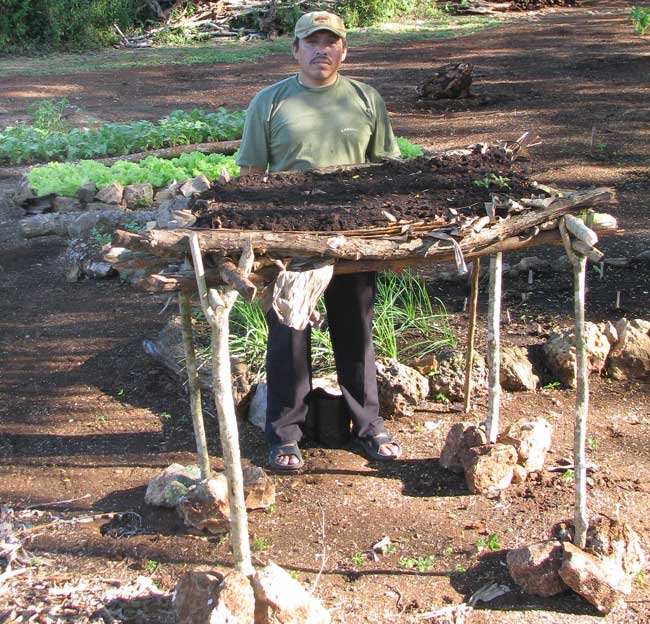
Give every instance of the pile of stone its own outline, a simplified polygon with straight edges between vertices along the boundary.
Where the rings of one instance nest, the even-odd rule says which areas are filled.
[[[545,418],[522,418],[511,425],[498,439],[497,443],[490,445],[484,425],[467,422],[456,423],[450,429],[440,456],[440,463],[444,468],[457,473],[464,473],[470,492],[494,497],[514,483],[523,483],[529,474],[543,470],[546,455],[551,446],[552,427]]]
[[[183,182],[175,182],[157,191],[148,183],[123,186],[118,183],[113,183],[99,190],[94,183],[88,183],[78,188],[74,197],[65,197],[52,194],[36,197],[26,177],[22,178],[14,194],[14,202],[25,210],[26,217],[19,222],[20,233],[26,238],[32,238],[53,235],[74,239],[86,237],[98,225],[110,233],[118,226],[132,225],[145,226],[148,222],[160,228],[187,227],[196,221],[187,209],[191,195],[205,191],[211,186],[209,180],[202,174]]]
[[[187,527],[197,531],[218,534],[228,532],[230,528],[230,512],[228,498],[228,487],[225,473],[215,473],[208,479],[202,481],[198,465],[183,466],[179,464],[172,464],[159,475],[150,479],[145,495],[145,502],[150,505],[175,508]],[[275,487],[273,482],[260,467],[246,466],[243,470],[245,504],[248,510],[266,509],[275,502]]]
[[[527,593],[544,597],[552,596],[571,589],[592,604],[603,614],[609,613],[625,596],[631,593],[633,579],[644,567],[646,559],[638,536],[625,521],[599,516],[591,521],[587,532],[585,549],[580,549],[565,536],[564,541],[550,540],[536,543],[509,551],[507,555],[507,565],[513,580]]]
[[[610,322],[596,324],[588,322],[585,325],[585,335],[589,373],[606,373],[612,378],[618,380],[636,379],[650,376],[650,321],[635,319],[629,321],[625,318],[621,318],[614,324]],[[574,329],[571,328],[552,333],[544,347],[544,352],[549,366],[558,380],[569,387],[575,387],[575,376],[576,358]]]

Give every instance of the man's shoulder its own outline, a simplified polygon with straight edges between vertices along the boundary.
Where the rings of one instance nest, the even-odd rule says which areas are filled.
[[[255,96],[252,101],[252,103],[272,102],[278,99],[291,94],[296,90],[297,83],[295,75],[294,75],[262,88]]]
[[[381,96],[375,88],[363,82],[344,76],[340,76],[343,87],[355,93],[361,99],[368,104],[374,103],[377,99],[381,99]]]

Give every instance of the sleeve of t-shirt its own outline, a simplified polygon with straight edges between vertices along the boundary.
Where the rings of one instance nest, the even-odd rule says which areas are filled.
[[[238,156],[236,161],[238,165],[259,167],[266,169],[269,159],[267,108],[258,96],[255,96],[247,109],[243,134]]]
[[[367,149],[367,157],[372,162],[377,162],[385,158],[396,158],[400,156],[400,151],[393,132],[384,100],[381,97],[377,92],[373,92],[373,106],[375,113],[375,125],[371,140]]]

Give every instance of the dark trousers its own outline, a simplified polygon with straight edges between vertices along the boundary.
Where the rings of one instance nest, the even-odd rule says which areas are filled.
[[[352,419],[354,434],[361,437],[382,433],[384,429],[383,419],[379,416],[374,347],[372,340],[373,307],[375,294],[376,273],[355,273],[333,277],[324,294],[329,328],[333,347],[339,384]],[[286,443],[300,440],[308,408],[306,400],[311,388],[311,376],[310,329],[295,330],[281,323],[272,309],[267,313],[269,332],[267,347],[267,387],[268,391],[266,433],[270,443]]]

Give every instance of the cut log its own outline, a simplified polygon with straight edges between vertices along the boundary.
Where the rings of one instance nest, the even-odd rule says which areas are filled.
[[[385,238],[371,239],[327,232],[323,233],[215,230],[193,230],[180,228],[173,230],[153,230],[141,235],[117,230],[113,238],[114,245],[159,255],[183,255],[187,252],[190,233],[196,232],[204,252],[224,256],[238,254],[246,240],[250,240],[256,255],[272,254],[276,257],[327,257],[343,260],[370,260],[397,261],[417,257],[426,258],[432,263],[439,262],[441,258],[447,258],[452,248],[450,242],[424,235],[410,240]],[[522,214],[507,218],[477,232],[471,232],[458,242],[463,254],[484,255],[479,253],[487,247],[521,233],[572,211],[588,207],[592,208],[612,203],[615,191],[606,187],[590,191],[577,192],[568,197],[544,199],[540,210],[532,209]]]
[[[478,252],[469,252],[465,258],[472,259],[500,252],[511,251],[528,247],[547,244],[558,245],[562,243],[558,229],[539,232],[536,236],[523,238],[512,237],[489,246]],[[359,272],[373,272],[384,269],[402,270],[407,267],[429,265],[433,262],[429,258],[415,257],[393,261],[379,260],[338,261],[334,267],[334,274],[343,274]],[[148,275],[138,282],[135,286],[150,292],[173,292],[184,288],[195,289],[195,279],[192,271],[173,271],[162,274],[154,274]],[[258,269],[249,275],[248,279],[259,287],[273,280],[280,269],[274,265]],[[219,269],[206,269],[206,280],[209,286],[218,286],[223,284]],[[611,224],[603,227],[593,227],[600,236],[623,234]],[[436,257],[435,262],[440,263],[452,262],[454,258],[453,251],[449,250],[446,256]]]
[[[121,226],[128,222],[135,222],[140,225],[156,219],[157,211],[152,211],[99,210],[70,213],[50,213],[32,216],[20,220],[18,229],[22,236],[27,239],[54,235],[66,238],[75,237],[94,228],[100,223],[112,228]]]

